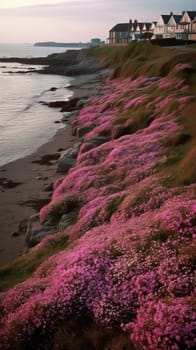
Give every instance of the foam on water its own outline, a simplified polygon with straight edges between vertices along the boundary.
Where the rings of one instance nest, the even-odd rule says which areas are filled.
[[[40,146],[52,138],[58,129],[64,125],[53,122],[61,119],[62,115],[58,109],[52,109],[41,104],[40,101],[52,101],[66,99],[72,96],[72,92],[66,88],[70,84],[71,78],[63,76],[39,74],[35,73],[24,73],[26,74],[16,73],[19,71],[27,71],[33,67],[14,63],[1,63],[0,66],[0,166],[9,162],[25,156],[32,153]],[[50,91],[51,87],[56,87],[57,91]]]

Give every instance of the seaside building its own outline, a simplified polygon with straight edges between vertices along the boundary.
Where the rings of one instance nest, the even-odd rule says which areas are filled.
[[[153,39],[161,39],[167,34],[168,30],[168,23],[171,16],[171,14],[169,15],[165,15],[161,14],[154,28],[153,35]]]
[[[161,14],[157,22],[139,22],[136,20],[132,21],[131,19],[128,23],[120,23],[115,25],[109,32],[109,36],[108,41],[109,45],[125,45],[134,40],[139,40],[152,38],[153,39],[160,39],[173,38],[185,40],[196,40],[196,11],[183,11],[182,14],[174,14],[171,11],[170,14]]]
[[[132,40],[141,40],[144,33],[149,33],[152,23],[146,22],[138,22],[136,19],[133,23],[130,21],[132,23],[132,27],[131,36]]]
[[[148,22],[139,22],[135,19],[134,21],[130,20],[129,23],[120,23],[114,26],[109,32],[109,44],[111,45],[126,44],[132,41],[133,40],[141,40],[144,33],[149,33],[153,34],[152,30],[151,32],[152,23]]]
[[[180,22],[180,26],[177,31],[176,34],[177,39],[190,40],[196,40],[196,11],[184,11],[181,17]]]
[[[196,40],[196,32],[195,28],[194,21],[196,17],[196,11],[183,11],[181,15],[177,14],[173,14],[173,12],[170,13],[170,15],[161,15],[154,29],[154,32],[153,39],[169,38],[173,38],[185,40]]]
[[[102,42],[100,38],[92,38],[89,44],[90,47],[93,47],[100,46]]]
[[[182,15],[174,14],[171,12],[170,14],[170,18],[167,24],[167,32],[164,36],[164,38],[176,38],[176,34],[178,29],[181,27],[180,22],[180,21],[182,17]]]
[[[130,23],[118,23],[120,24],[116,24],[109,32],[109,43],[110,45],[127,44],[130,40]]]

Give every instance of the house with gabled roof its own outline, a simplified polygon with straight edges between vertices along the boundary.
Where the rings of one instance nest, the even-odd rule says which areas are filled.
[[[151,25],[152,27],[152,23],[146,22],[139,22],[135,19],[134,21],[130,20],[129,23],[120,23],[114,26],[109,32],[109,36],[108,40],[110,45],[126,44],[132,41],[133,40],[139,40],[141,39],[143,34],[150,31]]]
[[[177,30],[181,28],[180,19],[181,21],[182,15],[174,14],[171,11],[170,16],[170,18],[167,24],[167,33],[166,33],[162,36],[165,38],[176,38],[176,34]]]
[[[190,40],[196,40],[196,15],[192,22],[192,32],[190,36],[189,34]]]
[[[166,33],[167,35],[168,30],[168,26],[167,26],[171,16],[171,14],[169,15],[167,15],[161,14],[154,28],[154,38],[159,39],[163,38]]]
[[[150,30],[153,34],[155,29],[155,28],[157,24],[157,23],[158,22],[154,21],[151,23]]]
[[[149,32],[151,27],[151,24],[153,23],[145,22],[137,22],[135,27],[135,31],[134,34],[135,40],[139,40],[142,39],[143,34]]]
[[[191,40],[196,40],[196,11],[184,11],[181,18],[180,23],[181,27],[180,30],[177,31],[177,37],[178,39]]]
[[[138,24],[138,21],[136,20],[132,21],[131,18],[129,22],[130,24],[130,39],[132,40],[136,40],[135,35]]]
[[[128,23],[120,23],[114,26],[109,32],[109,45],[118,45],[127,44],[133,40],[149,39],[153,34],[152,39],[173,38],[187,40],[196,40],[196,11],[183,11],[182,15],[170,13],[171,14],[161,14],[157,22],[139,22],[136,20],[132,21],[131,19]]]
[[[116,24],[109,32],[109,43],[110,45],[121,44],[125,44],[129,42],[130,40],[130,23],[118,23],[120,24]]]

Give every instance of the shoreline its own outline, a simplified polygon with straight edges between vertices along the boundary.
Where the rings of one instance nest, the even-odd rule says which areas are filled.
[[[60,149],[65,150],[73,146],[78,139],[76,136],[72,136],[71,127],[71,122],[77,115],[78,111],[76,110],[67,121],[65,127],[59,129],[52,139],[40,147],[32,154],[9,163],[0,167],[0,178],[4,178],[9,182],[19,184],[11,188],[1,188],[0,195],[0,224],[1,228],[0,235],[0,265],[7,264],[17,257],[24,253],[24,244],[27,224],[30,216],[37,213],[41,207],[49,201],[52,193],[52,183],[62,175],[57,173],[56,159],[50,161],[50,165],[46,164],[39,164],[40,159],[47,154],[56,158],[58,151],[60,157]],[[94,95],[98,88],[100,82],[108,75],[108,71],[103,71],[93,74],[75,76],[69,89],[73,90],[73,94],[72,98],[86,99]],[[51,186],[51,191],[49,190]]]

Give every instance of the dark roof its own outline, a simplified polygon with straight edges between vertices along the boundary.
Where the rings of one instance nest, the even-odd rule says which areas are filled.
[[[115,25],[109,32],[128,32],[133,29],[135,32],[137,27],[139,24],[140,31],[141,29],[142,31],[144,23],[146,25],[146,29],[149,30],[151,26],[152,22],[141,22],[133,21],[135,22],[124,23],[120,23]],[[155,21],[154,23],[156,23]]]
[[[138,22],[138,23],[140,30],[140,32],[143,28],[144,23],[142,22]]]
[[[130,23],[120,23],[116,25],[109,31],[112,32],[110,31],[119,32],[126,32],[128,31],[130,27]]]
[[[131,28],[132,30],[132,27],[135,32],[136,30],[136,29],[139,23],[137,22],[133,22]]]
[[[180,23],[180,21],[182,17],[182,15],[173,15],[173,16],[175,20],[176,24]]]
[[[139,24],[140,32],[142,30],[144,25],[146,25],[146,30],[149,30],[151,26],[152,23],[148,22],[139,22],[135,23],[132,23],[134,28],[134,32]]]
[[[171,16],[172,15],[161,15],[165,24],[167,24]]]
[[[186,11],[188,14],[191,20],[193,20],[196,16],[196,11]]]
[[[150,30],[150,28],[152,24],[152,23],[147,22],[146,24],[145,22],[146,28],[146,30]]]

